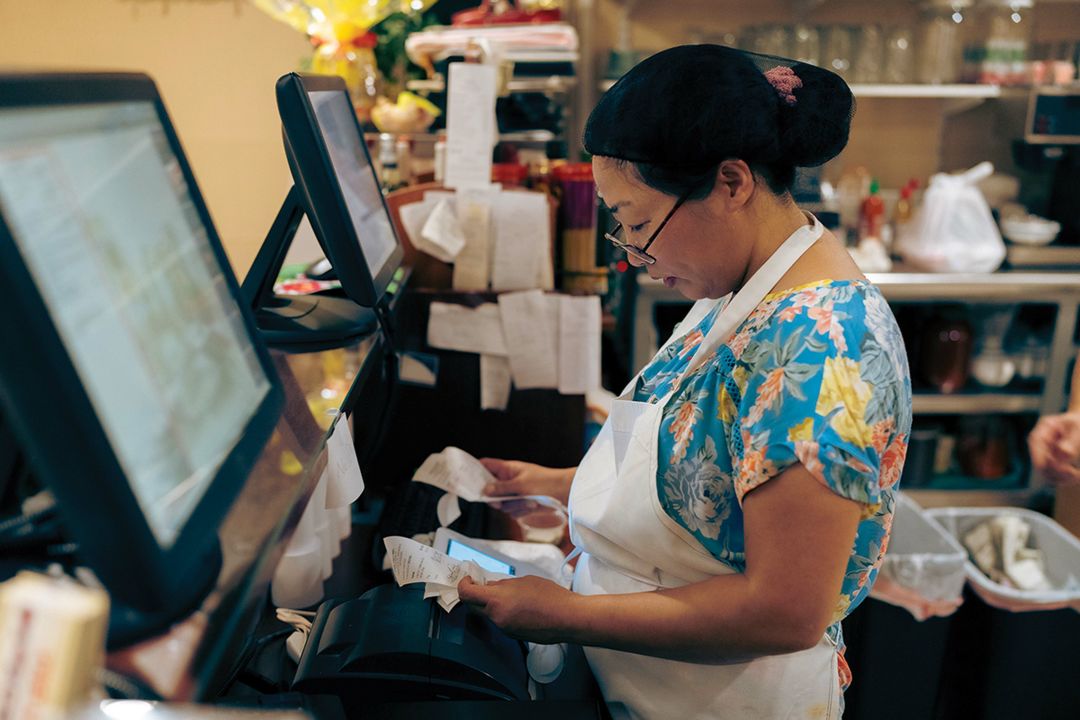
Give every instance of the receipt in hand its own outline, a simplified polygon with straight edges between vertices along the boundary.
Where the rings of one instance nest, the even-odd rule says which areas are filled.
[[[466,575],[482,585],[493,580],[504,579],[510,577],[500,573],[485,571],[472,561],[460,561],[423,544],[404,537],[394,536],[383,539],[395,580],[401,586],[421,582],[425,583],[425,598],[437,597],[439,605],[449,613],[459,602],[457,585]]]
[[[430,455],[412,477],[414,481],[426,483],[446,491],[438,506],[438,516],[442,526],[448,526],[462,514],[456,498],[460,497],[470,502],[483,500],[485,487],[496,480],[475,457],[457,447],[447,447],[441,452]]]

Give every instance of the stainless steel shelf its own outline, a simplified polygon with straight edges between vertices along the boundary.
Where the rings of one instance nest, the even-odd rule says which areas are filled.
[[[498,137],[499,141],[505,142],[528,143],[547,143],[558,138],[552,131],[539,129],[537,130],[527,130],[514,132],[500,133]],[[437,134],[425,132],[423,133],[389,133],[396,136],[405,136],[418,143],[435,143],[437,139]],[[377,142],[381,133],[373,133],[365,133],[364,138],[369,142]]]
[[[1006,393],[954,394],[947,395],[916,393],[913,396],[913,410],[914,414],[931,415],[974,414],[1007,414],[1031,412],[1039,412],[1042,401],[1042,394]]]
[[[934,301],[949,300],[969,302],[993,301],[1016,302],[1058,302],[1067,297],[1080,299],[1080,272],[1001,271],[993,273],[933,273],[911,272],[871,273],[866,277],[877,286],[888,300],[916,301]],[[677,290],[664,287],[662,283],[645,275],[638,275],[639,289],[658,302],[689,302]]]
[[[901,484],[900,489],[923,508],[946,507],[1030,507],[1037,490],[1028,488],[1018,489],[995,489],[991,487],[980,490],[939,490],[914,487],[906,488]]]
[[[995,99],[1000,97],[1027,94],[1030,90],[1024,87],[1010,88],[984,84],[945,84],[941,85],[921,84],[855,84],[850,85],[853,94],[858,98],[936,99],[953,100],[976,100]],[[598,85],[600,92],[606,92],[616,81],[609,78],[600,81]]]
[[[936,98],[943,99],[973,98],[988,99],[1002,97],[1003,89],[997,85],[975,84],[945,84],[941,85],[921,84],[856,84],[849,85],[856,98],[901,98],[916,99],[921,98],[932,99]]]
[[[1001,271],[993,273],[932,273],[910,272],[871,273],[866,276],[880,288],[888,300],[922,301],[955,300],[969,302],[992,301],[1017,302],[1058,302],[1067,297],[1080,298],[1080,272]]]

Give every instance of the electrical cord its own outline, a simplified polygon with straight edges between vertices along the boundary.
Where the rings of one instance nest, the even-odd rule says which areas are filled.
[[[394,333],[390,316],[386,307],[380,304],[375,307],[374,311],[384,337],[385,344],[384,353],[384,370],[387,386],[387,397],[380,414],[376,436],[373,442],[368,445],[362,464],[367,466],[374,458],[378,450],[383,444],[398,401],[399,390],[398,375],[398,360],[394,340]]]

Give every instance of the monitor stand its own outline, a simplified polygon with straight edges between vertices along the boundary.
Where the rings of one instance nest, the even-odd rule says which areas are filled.
[[[107,650],[112,651],[132,645],[143,640],[161,635],[173,624],[181,621],[195,612],[213,589],[219,577],[222,565],[222,555],[219,543],[215,541],[203,555],[200,562],[192,564],[193,572],[185,580],[183,594],[173,595],[173,601],[168,609],[156,611],[139,610],[115,600],[111,600],[107,639]]]
[[[373,310],[358,305],[345,295],[276,295],[273,288],[297,229],[305,212],[298,189],[294,185],[288,193],[260,250],[242,285],[242,294],[255,314],[257,325],[264,340],[270,347],[290,351],[317,351],[346,345],[374,332],[378,326],[377,317]]]

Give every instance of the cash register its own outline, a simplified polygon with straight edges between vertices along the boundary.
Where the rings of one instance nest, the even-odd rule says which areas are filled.
[[[405,703],[453,700],[429,711],[437,717],[521,717],[522,711],[551,714],[551,706],[530,700],[525,645],[507,636],[483,616],[460,604],[447,614],[419,589],[380,585],[358,598],[328,600],[319,608],[292,684],[292,690],[306,695],[339,696],[349,717],[371,717]],[[326,297],[300,323],[283,322],[290,313],[270,291],[283,254],[282,242],[296,222],[296,211],[309,216],[316,236],[353,307],[369,306],[388,337],[394,333],[386,308],[388,292],[402,253],[344,83],[340,78],[292,73],[278,79],[276,91],[286,150],[295,185],[286,204],[297,203],[287,219],[280,217],[243,287],[265,338],[273,345],[302,346],[307,340],[317,344],[332,327],[315,321],[325,316]],[[597,701],[582,700],[561,706],[568,717],[597,717]],[[413,708],[407,717],[419,717],[425,713]],[[388,370],[388,382],[393,383],[393,370]]]

